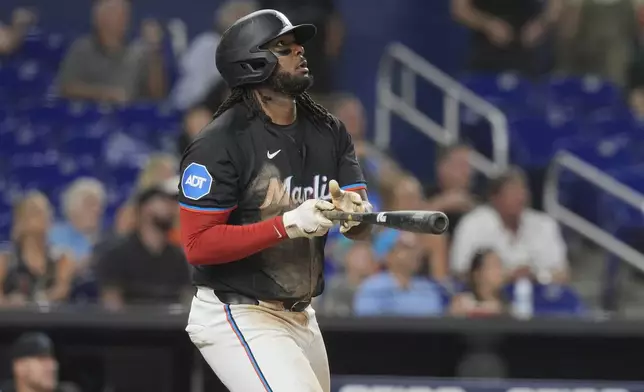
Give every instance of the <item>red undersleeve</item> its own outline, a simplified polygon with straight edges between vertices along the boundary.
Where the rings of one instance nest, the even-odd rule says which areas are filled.
[[[245,225],[230,225],[226,224],[231,211],[204,212],[189,210],[182,207],[180,211],[181,242],[188,261],[191,265],[205,265],[222,264],[238,260],[251,255],[276,244],[288,238],[282,220],[282,216],[278,216],[261,222]]]

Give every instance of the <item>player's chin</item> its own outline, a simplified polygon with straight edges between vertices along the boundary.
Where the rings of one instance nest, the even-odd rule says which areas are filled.
[[[296,78],[303,85],[304,85],[307,90],[313,85],[314,81],[313,75],[309,73],[305,73],[307,74],[297,75]]]

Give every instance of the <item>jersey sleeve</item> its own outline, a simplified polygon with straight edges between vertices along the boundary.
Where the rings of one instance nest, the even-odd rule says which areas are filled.
[[[339,125],[338,144],[339,157],[338,168],[338,176],[337,180],[343,190],[355,191],[361,189],[366,189],[366,181],[362,170],[356,156],[354,146],[350,135],[342,122],[338,121]]]
[[[240,176],[238,165],[234,162],[240,158],[233,155],[236,149],[231,144],[231,140],[222,135],[208,139],[199,139],[189,146],[182,159],[181,166],[181,180],[179,192],[179,202],[182,208],[198,212],[229,212],[236,208],[238,199],[238,183]]]

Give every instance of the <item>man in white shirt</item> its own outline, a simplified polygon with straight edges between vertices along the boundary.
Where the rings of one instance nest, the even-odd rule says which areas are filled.
[[[479,249],[487,248],[495,250],[502,259],[508,277],[512,280],[522,277],[531,276],[543,283],[554,282],[565,283],[568,278],[567,250],[558,225],[554,219],[545,213],[528,208],[529,195],[524,174],[519,168],[513,168],[490,182],[489,195],[489,203],[475,209],[463,217],[455,231],[451,252],[451,270],[462,277],[469,271],[471,260]]]

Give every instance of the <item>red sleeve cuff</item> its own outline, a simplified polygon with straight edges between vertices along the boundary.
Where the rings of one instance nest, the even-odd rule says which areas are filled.
[[[274,219],[274,226],[277,231],[280,237],[278,238],[287,238],[288,236],[283,221],[283,217],[281,216],[276,216]]]

